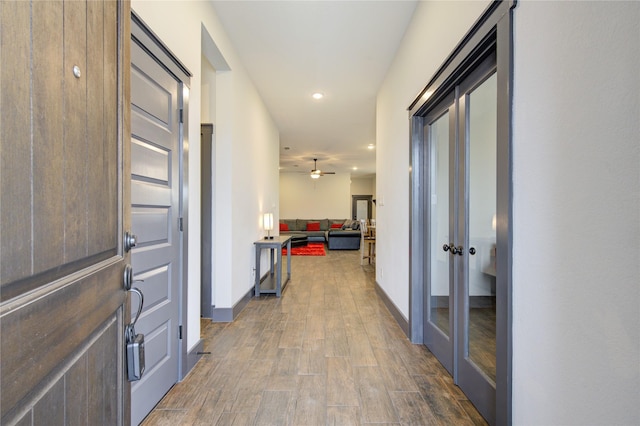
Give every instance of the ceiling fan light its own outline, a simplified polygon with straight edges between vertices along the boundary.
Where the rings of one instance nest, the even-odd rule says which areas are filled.
[[[310,177],[313,179],[318,179],[320,176],[320,174],[315,173],[311,173]]]

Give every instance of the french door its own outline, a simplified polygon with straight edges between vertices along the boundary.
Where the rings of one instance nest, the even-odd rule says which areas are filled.
[[[495,418],[496,396],[496,225],[497,191],[497,85],[495,56],[489,56],[423,117],[427,174],[426,198],[428,207],[424,229],[426,233],[426,308],[424,312],[425,343],[452,375],[455,382],[490,422]]]
[[[512,213],[511,117],[513,61],[513,0],[491,2],[491,3],[409,107],[411,134],[410,328],[412,341],[424,343],[452,375],[455,382],[491,425],[511,425],[511,375]]]

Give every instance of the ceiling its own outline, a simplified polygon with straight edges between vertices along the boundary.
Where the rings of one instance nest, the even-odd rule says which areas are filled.
[[[375,150],[368,149],[369,144],[375,145],[375,120],[376,94],[391,63],[417,4],[416,0],[374,1],[365,0],[347,1],[213,1],[214,7],[230,39],[271,114],[280,132],[280,171],[307,173],[313,168],[313,159],[318,158],[318,169],[357,176],[368,176],[375,173]],[[311,95],[317,92],[325,94],[322,100],[314,100]]]

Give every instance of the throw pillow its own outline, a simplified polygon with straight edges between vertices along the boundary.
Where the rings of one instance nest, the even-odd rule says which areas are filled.
[[[320,223],[318,222],[307,222],[306,230],[309,231],[320,231]]]
[[[282,231],[289,231],[289,226],[285,223],[280,223],[280,225],[278,226],[280,226],[279,230]]]
[[[342,227],[342,223],[333,223],[332,225],[331,223],[331,228],[334,229],[341,229]]]

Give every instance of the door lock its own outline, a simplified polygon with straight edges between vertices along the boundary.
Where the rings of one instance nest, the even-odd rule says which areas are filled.
[[[128,231],[125,232],[124,241],[124,248],[126,252],[130,251],[132,248],[136,247],[137,243],[137,235],[133,234]]]

